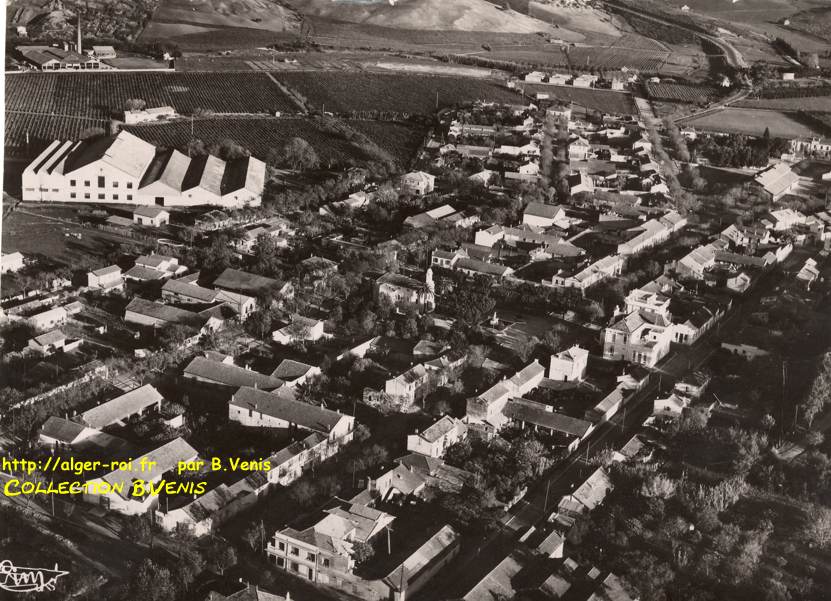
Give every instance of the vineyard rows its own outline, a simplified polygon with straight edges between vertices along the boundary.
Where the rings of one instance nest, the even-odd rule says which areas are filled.
[[[577,70],[586,70],[593,68],[608,70],[618,70],[624,67],[647,72],[658,72],[668,58],[670,53],[665,51],[659,51],[624,49],[611,47],[606,48],[578,47],[568,49],[568,57],[571,68]]]
[[[353,122],[346,126],[325,124],[316,119],[296,118],[247,118],[198,119],[193,121],[193,136],[209,144],[232,140],[245,148],[258,158],[265,160],[272,149],[281,149],[292,137],[300,137],[311,144],[323,164],[342,164],[376,159],[348,135],[351,129],[363,134],[383,150],[387,151],[395,160],[406,162],[410,158],[406,153],[415,151],[423,135],[422,130],[402,124]],[[191,139],[191,121],[174,121],[166,123],[126,126],[127,130],[141,138],[156,145],[185,149]]]
[[[171,105],[181,114],[190,114],[196,109],[204,109],[218,113],[272,113],[276,111],[293,112],[298,108],[265,73],[149,72],[127,72],[123,73],[47,73],[17,74],[6,77],[6,109],[51,114],[67,114],[104,119],[108,119],[122,111],[126,100],[136,98],[144,100],[148,107]]]
[[[320,72],[312,74],[299,72],[274,74],[276,78],[305,97],[312,105],[327,112],[340,113],[349,113],[353,111],[384,111],[415,114],[432,114],[436,111],[437,97],[439,108],[480,100],[508,103],[517,103],[517,95],[497,82],[459,77],[423,76],[419,75],[341,72]]]
[[[647,92],[650,98],[657,100],[697,104],[705,104],[714,100],[718,96],[716,88],[708,86],[667,83],[646,83]]]
[[[79,118],[60,116],[21,113],[6,111],[5,118],[5,135],[4,142],[6,151],[9,155],[30,157],[36,155],[54,140],[79,140],[83,134],[103,130],[109,125],[109,120],[90,118]]]

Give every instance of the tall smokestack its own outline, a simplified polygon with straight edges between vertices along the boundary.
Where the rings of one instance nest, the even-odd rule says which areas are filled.
[[[77,52],[79,55],[83,55],[82,40],[81,18],[80,11],[80,7],[78,8],[77,29]]]

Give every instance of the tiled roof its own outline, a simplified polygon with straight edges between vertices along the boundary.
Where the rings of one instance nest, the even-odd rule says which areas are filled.
[[[290,399],[281,394],[275,394],[248,387],[241,387],[231,398],[230,404],[245,409],[252,409],[269,416],[289,422],[310,430],[323,433],[328,435],[345,416],[337,412],[310,404]]]
[[[184,376],[196,377],[211,381],[231,387],[237,388],[245,386],[250,387],[256,386],[263,390],[271,390],[283,386],[284,382],[278,378],[234,365],[230,365],[203,357],[196,357],[185,367]]]
[[[47,437],[52,438],[64,444],[71,444],[84,430],[85,426],[69,420],[60,417],[50,416],[42,426],[40,434]]]
[[[126,418],[158,403],[164,398],[150,383],[142,386],[84,412],[82,416],[83,421],[91,427],[99,429]]]

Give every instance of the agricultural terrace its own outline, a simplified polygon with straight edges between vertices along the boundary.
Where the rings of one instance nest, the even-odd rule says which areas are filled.
[[[5,111],[5,135],[4,140],[5,150],[8,156],[23,157],[34,157],[54,140],[80,139],[91,133],[99,133],[109,125],[109,120],[84,117],[60,116],[24,113],[20,113],[13,111]]]
[[[345,113],[368,111],[406,113],[413,114],[431,114],[435,112],[437,94],[439,108],[481,100],[503,103],[517,103],[519,99],[517,94],[495,81],[470,78],[399,74],[334,72],[295,72],[274,74],[275,78],[305,97],[310,105],[327,112]]]
[[[424,132],[415,126],[393,123],[356,123],[355,128],[333,119],[238,117],[218,119],[208,118],[193,120],[193,136],[209,145],[227,140],[232,140],[248,150],[256,157],[266,160],[272,149],[281,149],[291,138],[299,137],[311,144],[323,164],[329,165],[358,163],[373,160],[392,160],[405,166],[421,143]],[[191,139],[191,120],[180,120],[164,123],[130,126],[125,126],[126,130],[156,145],[185,149]]]
[[[684,121],[684,125],[688,125],[702,131],[732,133],[760,136],[764,134],[765,129],[768,128],[771,136],[789,139],[800,137],[808,137],[820,135],[814,128],[798,119],[796,114],[769,110],[733,108],[728,108],[706,114],[701,117]]]
[[[709,86],[668,83],[655,83],[647,82],[646,87],[647,94],[653,99],[658,100],[698,104],[706,104],[716,99],[718,95],[717,90],[713,87]]]
[[[566,103],[571,103],[583,107],[589,111],[597,110],[608,114],[631,115],[637,114],[637,109],[631,94],[624,92],[587,88],[582,88],[545,84],[535,84],[519,83],[517,89],[524,90],[525,95],[533,98],[538,93],[547,94],[550,99],[557,99]]]
[[[218,113],[273,113],[277,111],[296,112],[297,107],[267,74],[254,72],[248,73],[114,72],[110,73],[44,73],[18,74],[6,76],[6,110],[35,113],[92,117],[106,119],[123,110],[126,100],[136,98],[144,100],[148,107],[171,105],[181,114],[191,114],[196,108]]]

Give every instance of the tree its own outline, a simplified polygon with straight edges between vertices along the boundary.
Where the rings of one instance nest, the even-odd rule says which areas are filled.
[[[309,143],[303,139],[298,137],[294,137],[287,142],[283,149],[281,156],[282,164],[290,166],[294,171],[299,171],[316,168],[319,164],[319,158],[313,147]]]
[[[308,505],[316,496],[316,490],[312,484],[305,480],[300,480],[293,485],[290,494],[292,500],[299,505],[304,506]]]
[[[138,569],[133,572],[129,585],[130,599],[137,601],[173,601],[175,594],[175,584],[172,580],[169,570],[155,563],[152,559],[146,558],[139,564]]]
[[[150,538],[152,534],[150,522],[146,515],[137,515],[128,517],[122,531],[122,535],[125,539],[133,542],[146,543]]]
[[[263,523],[259,522],[255,523],[248,526],[243,533],[243,538],[248,544],[253,551],[257,551],[263,549],[265,545],[266,535]]]
[[[197,330],[191,326],[183,324],[170,324],[158,331],[158,341],[162,348],[170,352],[182,347],[185,342],[197,334]]]
[[[822,432],[815,430],[810,430],[805,437],[805,441],[808,446],[813,448],[818,447],[824,442],[825,438],[824,434]]]
[[[124,108],[125,111],[136,111],[145,109],[146,103],[143,99],[135,98],[130,98],[125,101]]]
[[[237,563],[237,557],[235,549],[226,541],[219,539],[213,539],[204,553],[209,567],[216,570],[222,575],[225,570]]]
[[[360,565],[369,560],[374,556],[375,552],[374,548],[369,543],[358,541],[352,544],[353,550],[352,557],[356,564]]]

